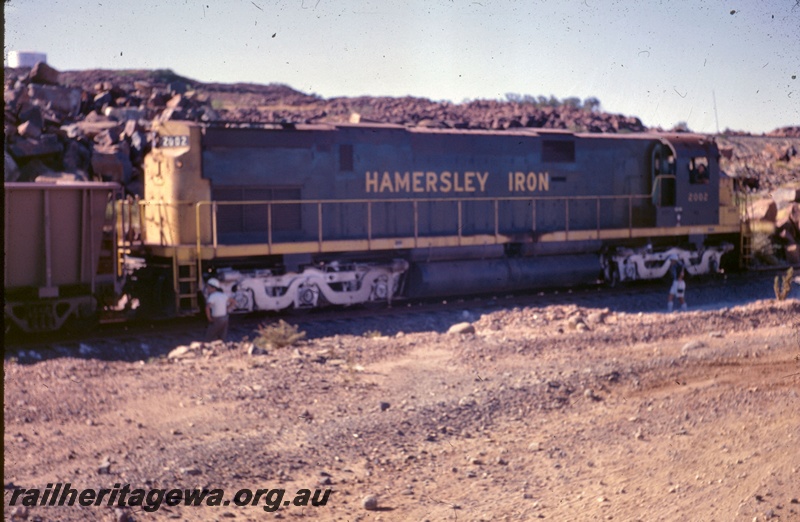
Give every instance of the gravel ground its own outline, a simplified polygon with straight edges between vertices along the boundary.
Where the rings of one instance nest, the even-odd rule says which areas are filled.
[[[800,386],[800,304],[796,292],[783,303],[772,299],[771,274],[740,282],[735,277],[689,286],[689,313],[664,314],[664,288],[657,287],[609,294],[592,291],[458,302],[447,308],[332,320],[303,315],[299,324],[309,337],[296,345],[249,355],[252,326],[264,318],[240,318],[228,344],[194,343],[187,332],[130,336],[9,351],[4,362],[4,474],[6,519],[51,520],[253,520],[306,518],[316,520],[736,520],[800,520],[799,398]],[[83,488],[222,488],[228,501],[238,489],[285,489],[289,500],[301,489],[332,491],[325,506],[283,505],[269,513],[264,499],[254,506],[166,506],[150,513],[139,507],[9,506],[14,487],[42,489],[59,481]],[[458,322],[462,333],[447,333]]]

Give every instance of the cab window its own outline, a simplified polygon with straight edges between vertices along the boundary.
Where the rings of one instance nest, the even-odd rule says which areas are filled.
[[[690,160],[689,164],[690,182],[693,184],[709,184],[709,175],[710,175],[708,157],[695,157]]]

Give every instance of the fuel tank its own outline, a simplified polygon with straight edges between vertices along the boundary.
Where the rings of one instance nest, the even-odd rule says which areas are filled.
[[[598,256],[593,254],[581,255],[516,258],[503,258],[479,260],[414,263],[410,270],[407,286],[407,295],[414,298],[429,297],[440,295],[458,295],[515,291],[530,289],[576,286],[597,283],[601,268]]]

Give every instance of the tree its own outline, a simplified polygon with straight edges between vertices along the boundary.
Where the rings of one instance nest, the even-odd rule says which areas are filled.
[[[687,123],[683,121],[681,121],[674,125],[672,129],[671,128],[671,132],[691,132]]]
[[[590,112],[599,112],[601,104],[598,98],[594,97],[588,97],[583,102],[583,110]]]

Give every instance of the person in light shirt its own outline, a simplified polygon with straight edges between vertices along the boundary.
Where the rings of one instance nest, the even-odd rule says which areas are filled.
[[[687,310],[687,305],[685,299],[685,294],[686,286],[684,278],[685,276],[685,270],[681,267],[678,272],[677,278],[673,281],[668,298],[668,313],[673,311],[673,301],[677,296],[681,306],[680,308],[682,312]]]
[[[226,341],[229,323],[229,317],[228,312],[235,304],[232,298],[228,297],[222,289],[219,280],[215,278],[211,278],[207,283],[213,290],[206,300],[206,316],[209,323],[206,334],[206,341],[209,342],[216,340]]]

